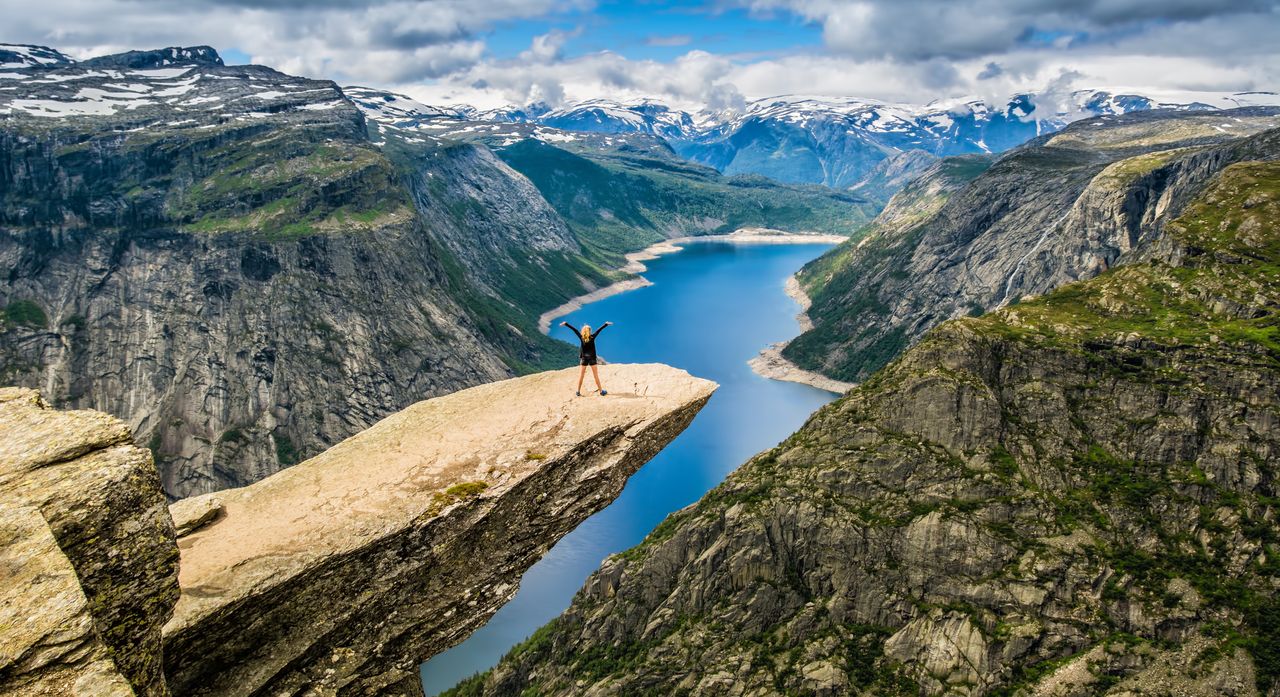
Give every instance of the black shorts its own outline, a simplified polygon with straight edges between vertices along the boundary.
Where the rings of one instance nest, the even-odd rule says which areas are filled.
[[[580,356],[580,366],[592,366],[597,365],[597,356]]]

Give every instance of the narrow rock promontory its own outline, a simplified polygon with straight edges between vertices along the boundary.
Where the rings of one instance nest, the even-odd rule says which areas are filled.
[[[195,530],[179,539],[182,596],[165,632],[165,662],[171,690],[182,695],[312,694],[422,694],[416,667],[422,660],[464,639],[516,593],[521,574],[557,540],[618,495],[628,477],[684,429],[714,391],[715,384],[662,365],[612,365],[602,370],[610,395],[574,398],[577,368],[491,383],[413,405],[312,459],[249,486],[213,494],[220,502],[203,506],[201,496],[181,503],[179,526]],[[182,525],[190,515],[210,519],[204,526]]]

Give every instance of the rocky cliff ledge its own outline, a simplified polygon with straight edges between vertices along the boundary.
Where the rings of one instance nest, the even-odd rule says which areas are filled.
[[[619,494],[627,478],[686,427],[717,386],[662,365],[614,365],[603,371],[614,391],[607,397],[572,397],[574,369],[492,383],[416,404],[306,462],[249,486],[167,505],[150,453],[134,445],[127,425],[99,411],[53,411],[32,389],[0,388],[0,695],[165,695],[422,694],[416,668],[422,660],[462,640],[516,593],[521,574],[558,539]]]
[[[50,409],[34,390],[0,388],[0,695],[167,695],[161,668],[161,628],[178,598],[177,567],[178,552],[158,473],[148,451],[132,444],[129,428],[113,417],[93,411],[62,412]]]
[[[312,459],[249,486],[184,501],[174,510],[180,527],[196,528],[179,539],[182,596],[164,634],[165,665],[170,687],[177,694],[421,694],[416,665],[429,656],[462,640],[516,593],[520,575],[558,539],[618,495],[627,478],[685,428],[715,390],[715,384],[661,365],[614,365],[603,376],[615,389],[606,397],[573,397],[575,368],[484,385],[413,405]],[[212,517],[212,522],[198,528],[186,519]]]

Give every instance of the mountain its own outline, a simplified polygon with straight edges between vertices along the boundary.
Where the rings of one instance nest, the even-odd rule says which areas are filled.
[[[842,189],[857,186],[881,161],[903,152],[920,151],[937,156],[1002,152],[1082,118],[1160,109],[1204,110],[1280,104],[1280,96],[1266,92],[1202,95],[1182,101],[1162,101],[1145,96],[1083,89],[1060,99],[1056,95],[1018,94],[1002,105],[969,98],[938,101],[923,105],[885,103],[877,100],[789,95],[750,101],[741,112],[683,112],[652,100],[622,102],[598,99],[551,109],[544,105],[477,114],[478,119],[536,123],[568,130],[615,133],[645,133],[664,137],[679,155],[727,174],[758,174],[786,183],[819,184]]]
[[[1022,183],[1029,201],[1077,199],[1084,173],[1033,168],[1090,161],[1126,182],[1151,174],[1146,189],[1177,209],[1159,226],[1151,218],[1137,230],[1131,262],[994,312],[938,325],[905,354],[817,413],[792,437],[747,462],[697,503],[668,517],[639,546],[609,558],[586,582],[567,611],[510,652],[494,670],[460,684],[451,695],[770,694],[837,695],[1275,695],[1280,688],[1280,540],[1276,526],[1280,462],[1280,230],[1280,129],[1154,157],[1148,137],[1172,144],[1207,124],[1157,115],[1077,124],[1061,135],[1007,156],[951,195],[939,214],[959,217],[987,178]],[[1070,219],[1071,239],[1088,240],[1107,219]],[[974,224],[1020,199],[1010,198],[968,218]],[[1117,160],[1101,153],[1107,142],[1131,155]],[[1041,180],[1057,180],[1063,195],[1053,194]],[[1168,178],[1163,195],[1151,186]]]
[[[568,225],[596,261],[609,268],[621,264],[623,255],[643,244],[686,235],[725,233],[744,227],[763,227],[798,232],[853,233],[874,215],[880,204],[870,197],[813,186],[785,185],[756,176],[725,176],[711,168],[686,161],[673,151],[666,140],[642,128],[623,132],[562,129],[540,123],[468,120],[436,113],[400,94],[360,92],[356,100],[378,134],[398,133],[405,140],[427,142],[461,141],[483,145],[531,182]],[[381,105],[401,105],[394,113]]]
[[[812,300],[809,315],[815,325],[783,349],[783,355],[801,367],[851,382],[866,378],[930,328],[947,319],[989,311],[1129,261],[1177,215],[1203,183],[1232,161],[1258,157],[1246,135],[1280,126],[1280,108],[1249,108],[1212,113],[1153,111],[1079,121],[1058,133],[1041,137],[1000,157],[989,169],[977,169],[947,158],[946,165],[901,190],[858,241],[842,244],[800,271],[799,283]]]
[[[440,118],[459,119],[465,118],[466,114],[457,108],[429,106],[416,101],[404,95],[360,86],[347,86],[342,88],[345,95],[360,107],[370,118],[396,126],[410,127],[427,120]]]
[[[863,195],[873,199],[888,202],[893,195],[936,165],[940,158],[921,150],[910,150],[884,158],[857,182],[849,187],[849,191]]]
[[[0,69],[43,67],[57,67],[69,64],[74,61],[64,54],[49,47],[30,45],[0,44]]]
[[[565,130],[613,133],[641,133],[672,139],[685,138],[695,132],[696,127],[692,115],[652,100],[619,103],[608,100],[589,100],[566,107],[547,111],[536,115],[536,122]]]
[[[716,128],[677,144],[680,154],[728,173],[751,172],[788,182],[820,183],[842,189],[855,184],[883,159],[899,152],[921,150],[937,156],[1005,151],[1039,135],[1061,129],[1073,115],[1043,112],[1049,108],[1038,105],[1036,95],[1023,94],[998,107],[979,100],[951,100],[922,106],[884,103],[872,100],[786,96],[752,102],[744,112]],[[1209,109],[1200,103],[1181,105],[1159,104],[1144,97],[1096,92],[1082,92],[1071,95],[1077,112],[1089,115],[1115,114],[1155,108]]]
[[[44,62],[0,70],[0,261],[0,381],[38,388],[58,406],[97,409],[123,417],[156,458],[168,496],[181,497],[249,483],[310,456],[414,401],[572,360],[571,348],[540,335],[537,315],[614,277],[589,259],[581,242],[530,182],[477,143],[384,136],[372,140],[363,111],[332,82],[290,76],[263,66],[225,66],[209,48],[133,52],[75,63],[32,49],[20,54]]]

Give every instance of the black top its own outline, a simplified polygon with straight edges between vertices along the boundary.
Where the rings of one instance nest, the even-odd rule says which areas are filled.
[[[588,339],[583,340],[581,331],[572,325],[564,321],[563,325],[574,331],[580,342],[580,359],[597,359],[596,353],[595,340],[604,329],[608,327],[612,323],[607,322],[602,325],[593,332]]]

